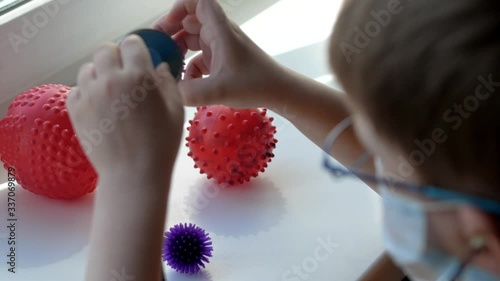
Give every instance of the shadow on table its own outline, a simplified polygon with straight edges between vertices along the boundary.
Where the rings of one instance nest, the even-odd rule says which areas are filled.
[[[44,266],[58,262],[68,258],[82,250],[87,245],[90,233],[91,217],[94,199],[94,194],[87,195],[79,199],[70,201],[51,199],[33,194],[17,185],[15,193],[16,213],[17,220],[16,225],[16,255],[19,269]],[[5,239],[8,234],[5,225],[7,221],[7,203],[8,189],[0,190],[0,221],[2,226],[0,230],[0,237],[2,241],[0,245],[0,252],[4,253],[8,246]]]
[[[171,281],[213,281],[212,277],[210,275],[207,271],[201,271],[198,273],[193,275],[181,274],[177,272],[173,271],[168,271],[166,275],[166,280]]]
[[[218,235],[238,237],[256,234],[262,231],[267,231],[279,223],[284,216],[285,212],[285,201],[280,191],[271,181],[261,178],[257,178],[246,184],[227,187],[218,186],[214,181],[200,180],[200,183],[192,187],[186,200],[187,206],[192,222],[207,230]]]

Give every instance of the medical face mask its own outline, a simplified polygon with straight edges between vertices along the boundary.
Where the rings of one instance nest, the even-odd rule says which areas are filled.
[[[392,191],[386,184],[379,184],[384,206],[384,243],[386,248],[395,261],[409,276],[414,281],[451,281],[461,265],[460,260],[439,250],[436,246],[430,234],[429,224],[430,216],[440,212],[454,212],[458,205],[450,202],[422,202]],[[457,280],[464,281],[489,281],[500,280],[500,276],[496,276],[472,265],[468,265]],[[383,166],[379,158],[375,162],[378,177],[383,177]]]

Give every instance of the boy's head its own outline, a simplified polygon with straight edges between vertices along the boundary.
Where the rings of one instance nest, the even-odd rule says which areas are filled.
[[[489,198],[500,202],[500,144],[497,139],[500,129],[500,0],[450,0],[446,1],[426,0],[346,0],[334,30],[330,47],[331,63],[345,90],[355,118],[355,126],[362,141],[374,154],[379,155],[386,167],[405,181],[442,186],[465,194]],[[457,243],[464,242],[472,235],[489,235],[490,256],[486,256],[480,267],[500,271],[500,220],[482,212],[468,208],[462,208],[457,212],[460,233],[449,233],[449,229],[440,231],[441,235],[451,239],[454,234]],[[465,250],[458,249],[458,245],[447,245],[445,250],[457,256]]]

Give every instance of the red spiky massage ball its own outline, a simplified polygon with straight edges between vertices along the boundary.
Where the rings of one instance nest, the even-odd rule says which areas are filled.
[[[186,139],[190,151],[188,155],[195,161],[195,168],[199,168],[201,173],[206,174],[208,179],[214,178],[219,184],[224,183],[232,184],[248,182],[251,177],[257,177],[259,172],[264,172],[274,155],[273,150],[276,146],[277,140],[273,137],[277,130],[272,124],[273,118],[268,118],[266,109],[234,109],[220,105],[206,106],[197,109],[194,119],[190,121],[189,135]]]
[[[5,168],[14,167],[16,180],[24,188],[36,194],[59,199],[74,199],[91,192],[96,188],[97,176],[95,171],[85,156],[73,130],[66,108],[66,100],[68,92],[72,88],[62,85],[44,85],[27,90],[16,97],[9,107],[7,115],[0,121],[0,156]]]

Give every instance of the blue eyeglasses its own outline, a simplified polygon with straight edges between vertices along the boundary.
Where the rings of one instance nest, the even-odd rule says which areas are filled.
[[[323,166],[337,178],[346,177],[356,177],[365,182],[376,184],[381,184],[389,186],[393,188],[423,196],[430,199],[451,201],[461,203],[469,204],[490,213],[500,216],[500,202],[485,198],[468,195],[431,185],[421,185],[408,183],[387,177],[381,177],[361,171],[359,167],[372,157],[367,151],[357,159],[352,167],[346,168],[332,160],[329,154],[335,142],[338,138],[346,129],[352,125],[352,119],[349,117],[342,121],[330,132],[325,141],[323,147],[324,154],[323,161]]]
[[[500,203],[489,199],[468,195],[431,185],[422,185],[407,183],[400,180],[375,175],[361,171],[360,167],[370,159],[373,158],[371,154],[367,152],[363,153],[350,168],[346,168],[331,159],[330,153],[336,140],[340,137],[343,132],[352,125],[352,118],[348,117],[339,123],[328,135],[324,143],[323,148],[324,153],[323,160],[323,166],[337,178],[350,177],[355,177],[360,179],[366,183],[379,184],[385,185],[393,189],[404,191],[436,200],[450,201],[472,205],[489,213],[500,216]],[[472,259],[475,256],[483,250],[484,244],[472,245],[470,252],[462,261],[459,267],[455,269],[451,276],[450,280],[454,281],[458,279]]]

